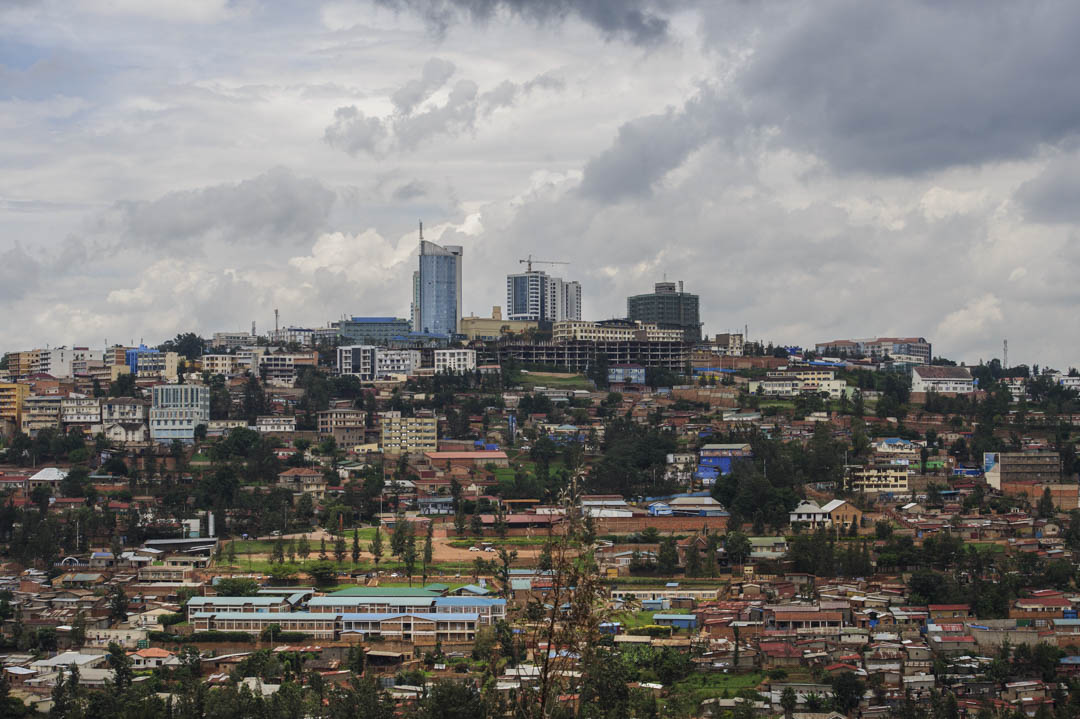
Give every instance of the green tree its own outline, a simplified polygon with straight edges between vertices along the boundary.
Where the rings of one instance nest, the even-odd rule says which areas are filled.
[[[427,532],[426,532],[422,558],[422,571],[423,583],[427,584],[428,571],[433,559],[433,522],[428,521]]]
[[[120,645],[110,641],[108,648],[107,663],[113,671],[112,684],[116,694],[121,695],[130,688],[134,675],[131,659]]]
[[[109,617],[111,622],[123,622],[127,620],[128,599],[121,585],[114,585],[109,594]]]
[[[352,561],[355,566],[359,561],[361,550],[358,529],[354,528],[351,551]]]
[[[749,538],[741,532],[736,530],[728,533],[724,540],[724,544],[726,552],[730,561],[737,564],[742,564],[749,558],[751,551],[751,544]]]
[[[791,718],[792,714],[797,706],[797,696],[793,688],[789,687],[786,687],[781,694],[780,704],[784,711],[784,714],[787,719]]]
[[[346,542],[342,536],[339,536],[335,539],[333,552],[336,560],[339,565],[343,563],[347,553]]]
[[[833,702],[837,711],[847,714],[858,706],[866,689],[865,683],[852,672],[844,672],[833,676],[831,680],[833,691]]]
[[[376,527],[375,534],[369,547],[369,551],[373,556],[375,571],[378,572],[379,564],[383,556],[383,541],[381,532],[379,527]]]
[[[657,559],[659,569],[662,574],[669,576],[674,574],[678,565],[678,555],[675,540],[671,535],[663,539],[660,543]]]
[[[411,523],[404,523],[408,528],[405,538],[404,545],[400,558],[403,563],[405,572],[411,586],[413,576],[415,571],[418,554],[414,529]]]
[[[311,552],[310,542],[306,534],[301,536],[297,543],[297,553],[301,559],[301,561],[305,561]]]

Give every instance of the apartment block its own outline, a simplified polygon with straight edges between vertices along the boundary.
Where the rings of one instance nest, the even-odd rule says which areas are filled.
[[[476,351],[469,349],[446,349],[434,351],[434,368],[436,372],[450,371],[458,373],[476,370]]]
[[[202,356],[200,360],[203,372],[207,372],[212,376],[220,375],[229,377],[239,373],[239,363],[236,355],[226,354],[208,354]]]
[[[206,425],[210,420],[209,401],[209,388],[205,386],[168,384],[153,387],[153,402],[150,412],[150,436],[154,442],[169,442],[175,439],[183,441],[193,441],[195,428],[200,425]]]
[[[59,429],[63,396],[57,395],[30,395],[24,401],[21,422],[21,431],[29,436],[34,437],[43,429]]]
[[[437,419],[433,413],[419,413],[413,417],[402,417],[398,412],[386,412],[381,415],[380,427],[381,431],[380,449],[385,453],[395,455],[433,451],[437,451]]]
[[[7,382],[9,383],[0,383],[0,421],[11,423],[11,428],[17,430],[21,428],[22,413],[25,401],[29,395],[29,386],[25,384]]]
[[[258,362],[259,373],[269,384],[286,387],[294,387],[298,371],[305,367],[318,367],[318,352],[294,353],[277,352],[264,354],[259,357]]]
[[[856,492],[863,492],[869,494],[885,493],[898,494],[909,494],[909,466],[905,464],[869,464],[847,466],[847,480],[849,489]]]
[[[70,395],[61,400],[61,421],[65,426],[75,424],[101,424],[101,399],[99,398],[76,395]]]

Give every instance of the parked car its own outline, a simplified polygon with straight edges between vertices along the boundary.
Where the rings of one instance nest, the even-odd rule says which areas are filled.
[[[477,552],[481,551],[479,547],[475,546],[471,546],[470,548],[469,546],[469,551]]]
[[[485,547],[483,551],[488,552],[496,552],[496,549],[492,546],[487,546],[489,547]]]

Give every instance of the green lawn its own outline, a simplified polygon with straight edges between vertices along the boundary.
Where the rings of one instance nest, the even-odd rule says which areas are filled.
[[[689,614],[691,610],[685,609],[669,609],[658,612],[644,611],[626,611],[617,613],[613,616],[611,621],[619,622],[627,629],[633,629],[656,624],[653,620],[655,614]]]
[[[580,374],[550,375],[527,374],[523,372],[520,376],[520,383],[526,389],[531,389],[537,386],[541,386],[550,388],[594,390],[592,381]]]
[[[232,569],[238,572],[255,572],[267,575],[271,568],[279,565],[264,559],[254,559],[249,563],[245,555],[238,554],[234,565],[230,565],[224,560],[217,562],[215,566],[220,569]],[[472,574],[473,563],[442,563],[429,566],[429,575],[461,574],[463,578]],[[351,572],[356,571],[367,572],[374,571],[374,564],[370,562],[351,563],[351,556],[347,555],[345,561],[338,565],[340,572]],[[317,549],[305,561],[285,562],[283,566],[296,569],[297,573],[306,571],[306,567],[319,561]],[[385,560],[379,563],[379,569],[385,578],[387,573],[396,571],[403,572],[402,562]],[[419,581],[421,568],[418,562],[414,570],[414,582]],[[328,552],[328,560],[336,564],[332,554]]]
[[[510,537],[503,539],[495,537],[484,537],[486,538],[466,539],[458,539],[448,542],[449,546],[461,549],[466,549],[472,546],[487,543],[495,546],[522,547],[542,547],[547,541],[546,537],[539,538],[519,537]]]
[[[690,695],[695,706],[707,699],[724,696],[725,690],[729,696],[734,696],[740,691],[746,689],[754,689],[765,677],[764,673],[757,672],[746,674],[725,674],[717,672],[698,672],[691,675],[686,679],[676,683],[672,689],[672,694]]]

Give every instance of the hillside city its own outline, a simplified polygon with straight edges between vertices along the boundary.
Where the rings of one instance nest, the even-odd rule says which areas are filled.
[[[1080,713],[1080,459],[1080,371],[995,360],[977,363],[936,355],[926,337],[823,338],[810,348],[750,339],[744,331],[706,333],[694,289],[666,279],[626,299],[626,317],[584,321],[580,284],[530,256],[506,281],[506,303],[485,316],[461,316],[464,249],[421,239],[407,317],[343,316],[320,327],[284,326],[216,329],[207,337],[189,331],[155,345],[7,347],[0,366],[0,716],[115,717],[631,717],[1001,719],[1070,717]]]

